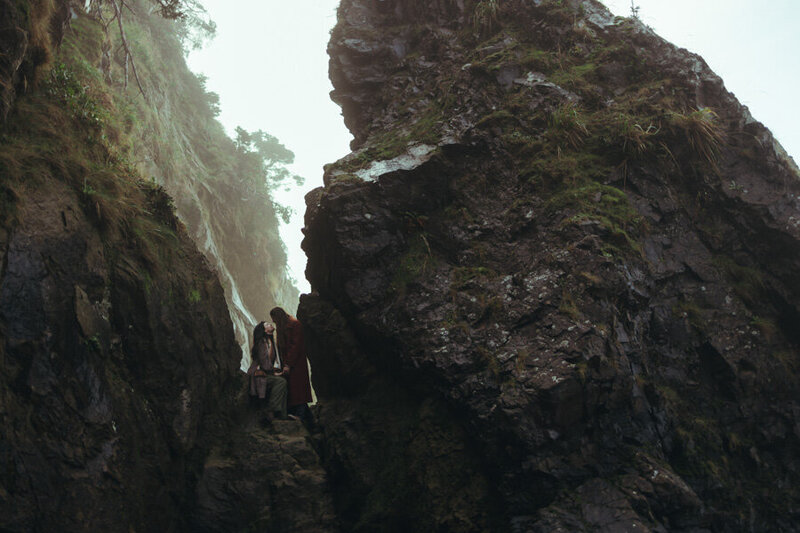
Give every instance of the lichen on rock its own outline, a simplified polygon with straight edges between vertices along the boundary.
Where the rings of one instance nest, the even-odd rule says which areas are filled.
[[[636,20],[614,17],[596,1],[433,2],[345,0],[329,45],[332,92],[354,137],[354,153],[326,168],[326,188],[309,195],[304,244],[313,294],[301,300],[300,315],[309,325],[309,345],[327,446],[326,461],[336,490],[354,496],[337,501],[345,526],[355,530],[429,530],[437,522],[452,530],[530,531],[590,531],[634,526],[656,530],[776,530],[797,528],[798,477],[797,334],[800,247],[797,232],[799,182],[794,164],[699,57],[666,42]],[[442,496],[464,481],[450,475],[447,461],[431,463],[442,484],[435,491],[388,440],[368,429],[383,424],[388,435],[417,416],[419,405],[431,405],[468,456],[466,472],[486,488],[457,503]],[[470,527],[407,505],[402,516],[390,513],[375,527],[373,500],[386,494],[382,478],[389,477],[423,500],[471,517]],[[375,172],[419,143],[438,147],[429,161],[390,172]],[[393,459],[379,463],[353,453],[368,446]],[[397,403],[390,417],[381,407],[389,393],[415,399]]]

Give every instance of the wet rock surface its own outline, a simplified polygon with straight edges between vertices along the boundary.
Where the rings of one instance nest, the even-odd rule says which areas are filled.
[[[111,531],[156,527],[174,528],[185,521],[178,508],[189,503],[193,463],[202,457],[210,436],[207,426],[215,426],[222,411],[214,411],[215,399],[234,389],[238,356],[221,288],[185,234],[171,259],[172,271],[155,270],[133,251],[112,254],[71,190],[53,181],[40,190],[29,190],[6,236],[0,286],[0,331],[2,335],[2,403],[0,408],[4,429],[2,452],[2,527],[9,530],[96,529]],[[187,306],[188,288],[200,291],[203,300]]]
[[[237,531],[252,528],[274,531],[335,531],[336,521],[323,470],[309,435],[298,421],[276,421],[266,429],[262,424],[263,413],[246,408],[246,380],[238,369],[240,356],[221,286],[203,258],[170,214],[176,240],[144,257],[140,248],[98,230],[73,190],[51,179],[46,187],[26,189],[0,236],[0,420],[4,429],[0,444],[0,529],[7,531]]]
[[[329,47],[333,93],[355,138],[351,155],[326,168],[326,187],[308,194],[304,245],[313,294],[302,297],[299,315],[306,328],[325,446],[324,456],[344,528],[354,531],[448,530],[453,531],[793,531],[800,523],[797,346],[800,185],[797,169],[764,126],[754,120],[699,57],[668,44],[638,22],[613,17],[595,2],[506,2],[492,15],[479,10],[489,2],[343,1]],[[447,450],[429,441],[420,449],[442,459],[426,465],[438,482],[428,483],[400,442],[434,430],[446,432]],[[394,505],[386,477],[414,498]],[[412,164],[413,146],[437,146]],[[464,500],[447,497],[470,485]]]
[[[223,441],[213,448],[204,461],[202,475],[197,486],[197,503],[192,520],[191,531],[220,532],[249,530],[262,531],[321,533],[339,531],[326,476],[308,432],[298,420],[275,420],[265,423],[264,412],[252,407],[238,420],[237,428]]]

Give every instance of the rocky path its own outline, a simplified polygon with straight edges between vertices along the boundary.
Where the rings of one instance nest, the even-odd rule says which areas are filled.
[[[220,532],[246,530],[315,533],[332,532],[337,530],[332,500],[318,455],[312,445],[311,436],[300,421],[276,420],[269,424],[264,424],[262,411],[248,410],[239,431],[231,435],[224,445],[213,449],[206,459],[198,488],[198,498],[194,522],[197,531]]]

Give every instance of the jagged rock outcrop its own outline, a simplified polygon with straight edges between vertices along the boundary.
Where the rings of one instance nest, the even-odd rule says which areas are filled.
[[[612,16],[595,1],[343,0],[329,47],[333,93],[354,136],[353,153],[326,168],[325,187],[308,194],[304,246],[313,293],[302,297],[298,316],[305,324],[325,441],[324,456],[344,529],[354,531],[790,531],[800,528],[800,398],[797,324],[800,317],[800,179],[797,168],[765,128],[733,97],[700,57],[667,43],[638,21]]]

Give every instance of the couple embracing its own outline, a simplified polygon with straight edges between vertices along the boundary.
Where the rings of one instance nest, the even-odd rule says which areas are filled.
[[[307,404],[312,401],[310,383],[301,323],[280,307],[275,307],[270,311],[270,315],[275,324],[260,322],[255,328],[253,334],[253,346],[251,350],[251,364],[247,372],[250,377],[250,394],[257,403],[259,399],[268,399],[267,417],[270,421],[275,415],[285,419],[288,415],[310,421],[310,414]]]

